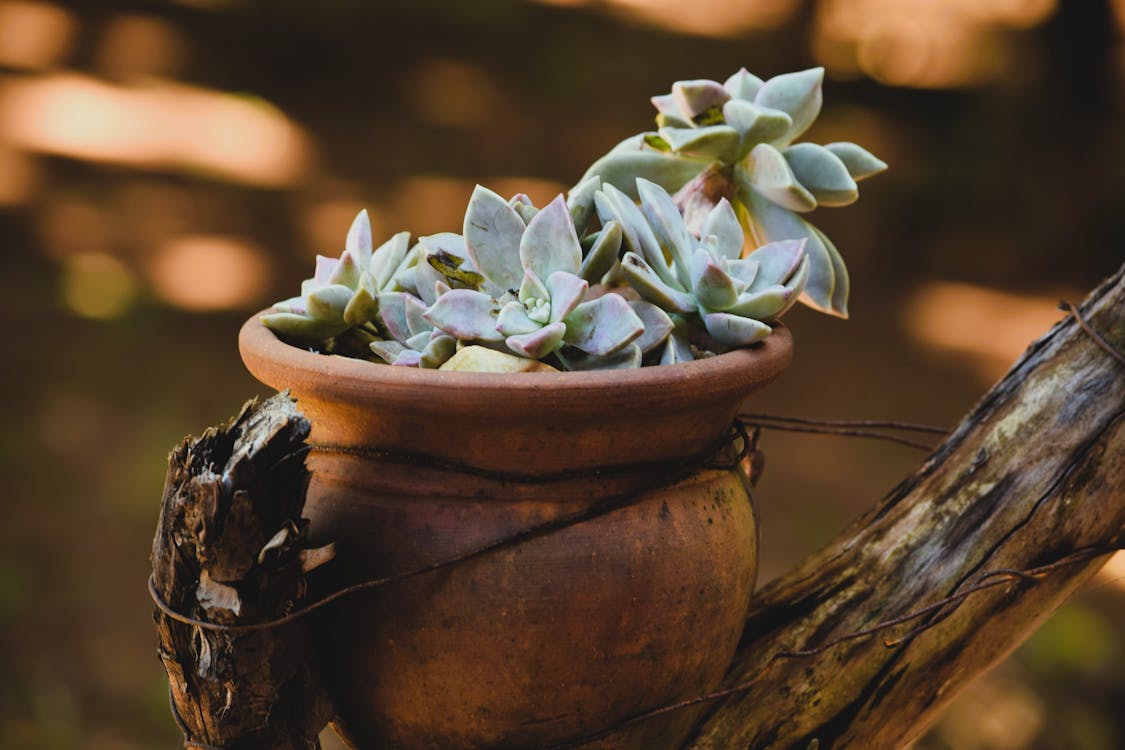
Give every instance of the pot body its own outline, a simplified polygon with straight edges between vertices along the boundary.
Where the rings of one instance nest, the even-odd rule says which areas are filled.
[[[759,350],[735,352],[701,362],[615,373],[524,373],[509,375],[417,371],[317,355],[281,343],[255,319],[244,326],[239,342],[251,373],[272,387],[289,388],[312,423],[311,480],[305,512],[315,541],[338,544],[329,588],[411,571],[488,547],[513,535],[557,521],[560,527],[448,566],[343,598],[316,621],[322,663],[338,713],[337,728],[355,748],[539,748],[591,736],[636,714],[704,693],[718,686],[739,641],[753,585],[757,554],[757,524],[741,474],[704,465],[662,480],[660,466],[704,455],[721,445],[745,395],[781,372],[792,354],[788,332],[781,328]],[[675,748],[689,731],[697,713],[677,712],[592,742],[590,748]],[[402,452],[455,463],[461,468],[403,457]]]

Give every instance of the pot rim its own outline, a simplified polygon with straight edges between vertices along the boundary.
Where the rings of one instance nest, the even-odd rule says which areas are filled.
[[[268,309],[251,316],[241,327],[238,338],[240,355],[250,372],[262,382],[276,387],[275,366],[283,362],[286,374],[294,383],[311,384],[327,378],[339,385],[350,385],[373,389],[384,395],[403,389],[414,391],[426,387],[461,392],[470,390],[479,395],[491,392],[516,397],[523,395],[576,391],[586,393],[596,390],[627,388],[631,391],[677,389],[688,383],[700,385],[730,378],[741,384],[763,385],[775,379],[791,362],[793,347],[791,331],[781,322],[773,323],[773,333],[763,341],[750,347],[695,361],[622,370],[498,373],[445,371],[379,364],[343,356],[318,353],[284,342],[259,319]]]

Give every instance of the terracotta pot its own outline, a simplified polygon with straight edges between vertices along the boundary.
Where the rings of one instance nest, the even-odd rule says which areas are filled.
[[[248,370],[270,387],[290,389],[312,424],[312,473],[306,510],[314,538],[338,542],[334,586],[411,570],[487,545],[546,521],[571,516],[621,494],[644,490],[620,509],[444,569],[343,599],[317,622],[322,659],[339,715],[337,727],[354,748],[420,748],[542,747],[595,733],[640,712],[698,695],[717,687],[739,640],[756,572],[757,521],[739,473],[702,466],[670,485],[652,488],[655,469],[582,476],[541,484],[478,476],[436,466],[376,458],[372,449],[412,453],[491,471],[543,476],[573,470],[685,460],[721,443],[745,396],[779,375],[792,356],[790,333],[782,326],[761,346],[691,363],[616,372],[485,374],[406,369],[311,353],[281,342],[254,318],[240,332],[240,349]],[[675,748],[689,730],[697,714],[682,710],[590,745],[602,748]]]

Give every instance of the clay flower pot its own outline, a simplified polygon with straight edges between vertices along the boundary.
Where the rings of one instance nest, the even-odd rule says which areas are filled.
[[[653,489],[655,467],[684,461],[722,443],[745,396],[778,376],[791,359],[792,339],[782,326],[761,345],[696,362],[626,371],[496,374],[408,369],[313,353],[280,342],[255,316],[242,327],[239,346],[246,366],[261,382],[291,391],[312,424],[311,482],[306,509],[314,539],[338,543],[333,587],[408,571],[475,550],[540,524],[640,491],[616,510],[437,571],[344,598],[316,623],[323,664],[339,716],[337,728],[356,748],[420,748],[545,747],[595,733],[632,715],[715,689],[739,641],[756,573],[757,527],[745,484],[736,472],[704,465]],[[672,749],[684,738],[697,714],[681,711],[613,736],[589,747]],[[640,464],[650,468],[592,474],[582,470]],[[483,470],[475,473],[440,465],[434,460]],[[423,462],[401,460],[401,453],[426,456]],[[491,473],[524,475],[520,482]]]

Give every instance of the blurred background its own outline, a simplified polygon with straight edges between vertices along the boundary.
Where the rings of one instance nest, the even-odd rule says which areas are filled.
[[[650,98],[681,78],[724,78],[743,66],[763,77],[816,65],[827,67],[824,111],[809,141],[856,140],[892,165],[889,172],[862,184],[862,200],[846,210],[820,209],[813,218],[846,256],[854,280],[850,322],[791,312],[798,354],[790,372],[755,401],[758,411],[823,418],[886,418],[952,425],[1057,316],[1060,297],[1076,301],[1125,259],[1125,0],[509,0],[303,3],[292,0],[200,0],[76,3],[0,0],[0,317],[7,340],[2,369],[0,593],[0,748],[176,748],[144,586],[167,453],[181,438],[234,415],[245,398],[263,391],[237,359],[235,333],[248,314],[296,291],[318,252],[338,254],[354,213],[367,207],[380,239],[405,228],[419,234],[456,229],[474,183],[544,201],[573,184],[588,164],[625,136],[652,126]],[[1013,656],[972,688],[917,747],[930,749],[1123,748],[1125,739],[1125,558],[1120,556]],[[767,469],[757,498],[763,517],[763,582],[785,570],[893,487],[922,457],[905,447],[767,432]]]

